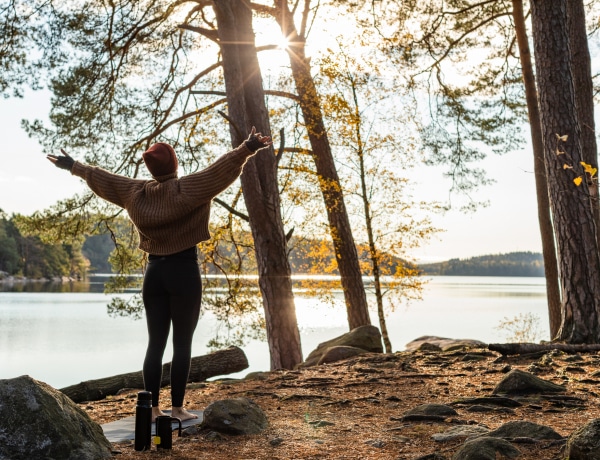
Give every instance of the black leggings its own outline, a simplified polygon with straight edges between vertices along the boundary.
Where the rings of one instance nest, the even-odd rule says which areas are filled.
[[[149,336],[148,346],[143,366],[144,387],[152,393],[152,406],[157,407],[159,402],[159,394],[162,376],[162,361],[172,321],[173,327],[173,354],[170,379],[172,407],[182,407],[190,368],[192,340],[199,317],[202,293],[201,280],[197,257],[197,251],[195,246],[182,252],[166,256],[150,255],[143,283],[142,293]]]

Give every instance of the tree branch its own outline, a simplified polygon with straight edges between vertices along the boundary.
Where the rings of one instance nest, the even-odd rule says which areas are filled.
[[[219,43],[218,34],[216,30],[207,29],[202,27],[194,26],[187,24],[179,24],[177,27],[180,29],[186,30],[198,33],[216,43]]]
[[[250,220],[248,216],[235,209],[220,199],[218,198],[214,198],[213,201],[218,204],[224,208],[232,214],[233,214],[247,222],[251,221]]]
[[[237,125],[228,115],[221,111],[218,111],[219,114],[229,122],[231,126],[235,129],[236,133],[238,136],[238,138],[243,139],[245,136]]]

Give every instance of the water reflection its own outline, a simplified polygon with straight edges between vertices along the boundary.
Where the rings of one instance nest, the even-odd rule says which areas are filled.
[[[56,283],[0,283],[0,379],[28,374],[57,388],[87,380],[136,371],[141,368],[147,339],[146,322],[127,317],[107,315],[107,305],[115,295],[103,294],[104,278],[78,282]],[[407,343],[423,335],[430,335],[461,339],[475,339],[488,343],[505,342],[504,332],[497,328],[502,319],[530,313],[541,317],[542,339],[547,337],[547,304],[544,296],[545,284],[543,278],[536,279],[437,277],[425,286],[423,300],[388,312],[387,323],[394,350],[402,350]],[[295,292],[295,303],[303,350],[305,356],[321,343],[347,331],[348,325],[343,293],[333,288],[331,303],[300,287]],[[203,312],[194,341],[193,356],[207,354],[209,340],[218,333],[223,335],[224,325],[208,309]],[[250,367],[239,375],[269,368],[268,344],[259,340],[250,340],[243,348],[249,359]],[[377,325],[376,311],[371,309],[371,321]],[[134,291],[117,295],[126,299],[133,295]],[[170,340],[165,356],[170,356],[172,349]],[[373,304],[371,296],[367,298]]]
[[[5,281],[0,283],[0,292],[31,293],[82,293],[86,292],[99,293],[103,292],[105,285],[101,282],[91,282],[71,281],[67,282],[45,281]]]

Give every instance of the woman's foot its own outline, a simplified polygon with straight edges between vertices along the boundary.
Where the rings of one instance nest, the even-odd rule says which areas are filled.
[[[182,421],[192,419],[197,419],[198,417],[197,415],[189,412],[182,407],[172,407],[171,414],[171,416],[179,419]]]
[[[152,422],[155,422],[157,416],[164,416],[168,414],[166,414],[158,407],[152,407]]]

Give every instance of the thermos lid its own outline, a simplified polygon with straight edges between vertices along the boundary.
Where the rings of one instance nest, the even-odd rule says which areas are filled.
[[[151,401],[152,399],[152,393],[148,391],[140,391],[142,392],[138,392],[138,401]]]

